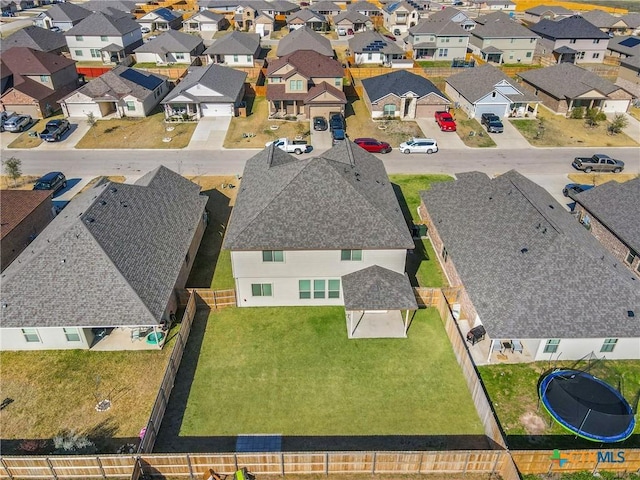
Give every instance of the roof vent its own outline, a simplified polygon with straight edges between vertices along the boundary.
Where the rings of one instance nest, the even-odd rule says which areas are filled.
[[[492,200],[493,197],[492,198],[490,195],[489,200]]]
[[[62,264],[66,263],[66,259],[62,258],[64,259],[61,259],[61,264]]]
[[[100,206],[101,205],[103,206],[107,204],[107,202],[103,200],[101,200],[100,202]]]
[[[85,222],[89,224],[94,222],[95,220],[94,218],[90,217],[89,217],[85,219]]]
[[[111,193],[115,193],[117,192],[117,188],[113,187],[110,189]]]
[[[554,207],[551,203],[549,206],[550,209],[554,209]]]
[[[526,248],[523,248],[519,251],[523,254],[527,253],[528,252],[528,248],[524,247]]]
[[[120,201],[120,205],[125,208],[129,206],[128,205],[125,201]]]
[[[634,311],[630,310],[627,311],[627,315],[630,319],[631,318],[635,317],[635,315]]]

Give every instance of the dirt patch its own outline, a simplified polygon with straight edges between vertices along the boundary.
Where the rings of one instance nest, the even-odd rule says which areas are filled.
[[[573,173],[568,175],[568,177],[572,182],[576,183],[593,185],[597,186],[613,180],[618,182],[623,183],[638,177],[638,174],[629,174],[599,173]]]
[[[544,433],[547,428],[545,423],[543,419],[534,412],[529,411],[524,414],[520,417],[520,421],[529,435],[540,435]]]
[[[28,176],[22,176],[14,182],[9,176],[5,175],[0,175],[0,189],[19,190],[31,190],[35,181],[40,177],[27,175]]]

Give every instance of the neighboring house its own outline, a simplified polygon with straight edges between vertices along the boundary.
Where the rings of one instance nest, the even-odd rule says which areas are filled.
[[[304,26],[289,33],[279,40],[276,53],[276,57],[282,57],[299,50],[312,50],[325,56],[332,58],[334,57],[334,52],[330,40],[324,36],[315,32],[306,26]]]
[[[231,263],[239,307],[345,305],[348,337],[355,337],[372,322],[387,322],[380,337],[406,337],[407,316],[403,322],[401,311],[416,309],[415,297],[404,270],[407,250],[415,247],[382,160],[345,140],[318,157],[300,159],[271,146],[248,160],[242,175],[242,182],[226,232],[223,247],[231,251]]]
[[[560,5],[539,5],[525,11],[524,16],[524,20],[529,24],[536,23],[543,19],[552,20],[557,20],[574,15],[574,12]]]
[[[410,28],[416,25],[420,19],[421,13],[426,13],[422,7],[414,3],[414,6],[405,0],[398,1],[388,4],[383,10],[384,25],[386,29],[392,32],[397,29],[404,33]]]
[[[29,115],[35,118],[45,118],[60,110],[58,103],[61,98],[78,87],[79,83],[78,75],[74,61],[59,55],[33,50],[23,47],[14,47],[3,53],[2,58],[3,64],[11,73],[12,78],[0,98],[1,109]]]
[[[208,63],[215,63],[229,66],[248,67],[253,67],[255,61],[259,58],[261,50],[260,41],[260,36],[257,34],[233,31],[214,41],[203,53],[208,56]]]
[[[354,2],[347,5],[347,11],[357,12],[365,16],[373,18],[374,17],[382,16],[382,10],[376,5],[365,0],[361,0]]]
[[[196,120],[205,117],[235,116],[237,107],[241,104],[244,96],[247,73],[220,65],[212,64],[205,67],[193,67],[187,74],[162,102],[167,119],[179,119]]]
[[[461,108],[471,118],[480,118],[483,113],[492,113],[501,117],[536,117],[538,106],[541,100],[518,84],[493,65],[486,64],[479,67],[468,69],[447,78],[444,91],[455,104],[457,108]]]
[[[545,106],[557,114],[569,114],[573,108],[597,108],[606,113],[623,113],[628,110],[633,96],[621,87],[597,75],[590,71],[569,63],[564,63],[548,67],[519,73],[518,75],[522,80],[522,85],[535,93],[541,100]]]
[[[628,27],[627,33],[633,35],[640,35],[640,12],[629,12],[621,17],[622,19]]]
[[[331,1],[327,0],[320,0],[322,1],[312,3],[309,7],[309,9],[327,17],[331,19],[334,16],[341,12],[342,10],[337,4]]]
[[[363,97],[373,119],[384,117],[394,117],[402,119],[413,119],[420,118],[433,119],[435,111],[448,110],[451,104],[450,100],[427,78],[403,70],[399,70],[390,73],[370,78],[362,79]]]
[[[68,30],[93,13],[82,6],[71,3],[60,3],[54,5],[37,16],[34,21],[36,25],[45,28],[57,27],[64,31]]]
[[[615,83],[620,86],[633,95],[636,106],[640,97],[640,55],[632,57],[621,59],[618,71],[618,76]]]
[[[328,19],[323,15],[315,12],[309,9],[303,9],[286,16],[286,22],[289,30],[294,30],[306,26],[312,30],[325,32],[329,30]]]
[[[338,61],[311,50],[298,50],[292,53],[271,61],[267,71],[267,99],[269,103],[269,116],[303,115],[310,119],[314,116],[323,116],[328,117],[331,112],[343,112],[347,101],[346,97],[342,90],[344,70]]]
[[[176,289],[184,288],[206,226],[205,206],[208,198],[200,193],[200,186],[161,166],[131,184],[108,182],[98,184],[76,196],[15,261],[3,272],[2,285],[3,318],[0,345],[3,350],[88,349],[110,343],[113,350],[141,349],[148,342],[133,342],[140,329],[157,333],[170,324],[178,305]],[[110,342],[110,336],[123,338],[119,343]]]
[[[607,48],[607,55],[620,58],[626,58],[634,56],[640,56],[640,37],[627,35],[625,36],[617,36],[610,39]]]
[[[64,52],[68,52],[68,48],[66,40],[63,33],[55,32],[39,27],[31,25],[18,30],[7,37],[2,39],[0,43],[0,49],[2,53],[14,47],[25,47],[34,50],[42,51],[54,54],[60,54]]]
[[[602,63],[606,50],[609,36],[580,16],[575,15],[555,21],[544,19],[529,27],[532,31],[542,37],[538,44],[538,49],[541,55],[546,56],[552,55],[556,63]]]
[[[70,117],[85,117],[91,113],[96,118],[103,118],[110,115],[118,117],[144,117],[150,114],[170,89],[167,77],[120,65],[91,81],[60,100],[65,116]]]
[[[18,6],[16,2],[17,1],[9,0],[1,0],[0,5],[0,11],[4,14],[15,14],[18,10]]]
[[[351,30],[355,33],[363,32],[373,30],[374,26],[373,22],[371,18],[356,11],[346,10],[339,13],[333,17],[333,24],[336,29],[341,28],[347,31]]]
[[[137,20],[138,24],[142,27],[146,27],[152,31],[161,31],[178,30],[181,28],[183,20],[183,16],[167,8],[159,8],[146,14]]]
[[[173,30],[170,30],[149,41],[134,50],[137,63],[144,63],[149,62],[161,65],[177,63],[190,64],[204,51],[204,45],[201,37]]]
[[[510,0],[469,0],[469,7],[481,10],[500,10],[511,11],[515,12],[516,8],[516,4]]]
[[[228,26],[228,21],[224,15],[207,10],[203,10],[196,13],[188,19],[183,21],[183,31],[188,32],[215,32],[222,30]]]
[[[574,210],[580,223],[590,231],[607,250],[638,277],[640,277],[640,224],[637,220],[637,214],[640,210],[640,177],[621,183],[611,181],[570,197],[576,201]]]
[[[254,22],[254,30],[261,38],[265,37],[269,37],[271,33],[275,31],[275,24],[276,22],[274,16],[263,12],[261,12],[255,17]]]
[[[500,350],[503,342],[521,345],[521,353],[509,361],[547,361],[580,360],[592,354],[609,359],[638,359],[640,340],[637,317],[640,313],[640,290],[632,273],[618,266],[619,262],[545,190],[514,170],[492,179],[480,172],[458,173],[456,181],[433,184],[429,190],[420,192],[422,202],[418,213],[426,224],[437,257],[452,287],[458,287],[459,325],[464,336],[470,328],[483,324],[488,337],[489,355],[484,342],[469,347],[476,364],[491,363],[493,351]]]
[[[531,64],[539,36],[513,19],[508,15],[502,12],[497,12],[476,18],[477,26],[471,33],[469,45],[473,53],[487,62],[501,64],[506,63],[511,64],[516,63]]]
[[[0,251],[1,255],[0,266],[0,271],[4,271],[18,256],[40,233],[51,221],[55,216],[52,200],[52,195],[50,191],[36,190],[1,190],[0,214],[2,221],[0,228]]]
[[[273,19],[277,16],[281,15],[285,16],[300,9],[300,6],[291,2],[284,0],[275,0],[271,1],[259,0],[241,0],[237,5],[235,11],[237,15],[234,17],[237,28],[246,31],[255,30],[256,19],[263,14]]]
[[[117,12],[133,15],[138,7],[138,2],[135,0],[90,0],[87,2],[82,4],[83,7],[93,12],[102,12],[111,15],[116,15]]]
[[[453,21],[443,21],[427,19],[421,21],[419,24],[409,29],[409,35],[405,39],[406,47],[413,52],[413,58],[417,60],[451,60],[460,58],[464,59],[466,55],[470,35],[469,31],[465,30],[457,23]]]
[[[428,18],[433,21],[438,21],[447,22],[451,21],[460,25],[465,30],[469,31],[474,29],[477,23],[469,16],[469,12],[460,10],[453,7],[447,7],[434,13],[430,14]]]
[[[348,42],[350,51],[354,58],[356,65],[376,64],[377,65],[391,66],[394,60],[399,60],[405,58],[405,52],[396,42],[392,41],[378,32],[374,31],[366,31],[355,34]]]
[[[586,20],[604,32],[613,35],[622,35],[626,34],[628,30],[628,26],[621,17],[613,15],[607,12],[597,9],[581,12],[581,16]]]
[[[64,33],[72,59],[82,61],[101,60],[104,64],[117,63],[123,60],[125,56],[132,53],[134,49],[143,44],[142,33],[139,24],[128,16],[113,17],[97,11]]]

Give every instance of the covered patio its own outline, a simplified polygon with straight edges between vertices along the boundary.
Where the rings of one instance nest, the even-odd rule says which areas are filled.
[[[570,47],[566,46],[561,46],[553,51],[553,55],[555,58],[557,63],[569,63],[576,64],[576,58],[578,51]]]
[[[407,275],[405,275],[376,265],[342,276],[342,286],[348,334],[348,338],[406,338],[408,329],[410,325],[410,311],[416,311],[418,307],[414,292]]]
[[[121,62],[125,57],[125,52],[123,47],[118,45],[114,43],[111,43],[100,50],[102,60],[104,64],[112,64]]]
[[[482,59],[490,63],[503,64],[503,51],[494,46],[488,46],[481,50]]]

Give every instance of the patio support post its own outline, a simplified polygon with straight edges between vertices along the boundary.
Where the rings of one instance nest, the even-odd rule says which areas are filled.
[[[405,312],[404,327],[404,335],[406,338],[407,334],[409,322],[408,324],[409,309],[408,308]]]
[[[158,347],[158,349],[161,349],[161,345],[160,342],[158,338],[157,327],[155,324],[153,327],[153,333],[156,340],[156,343]]]

